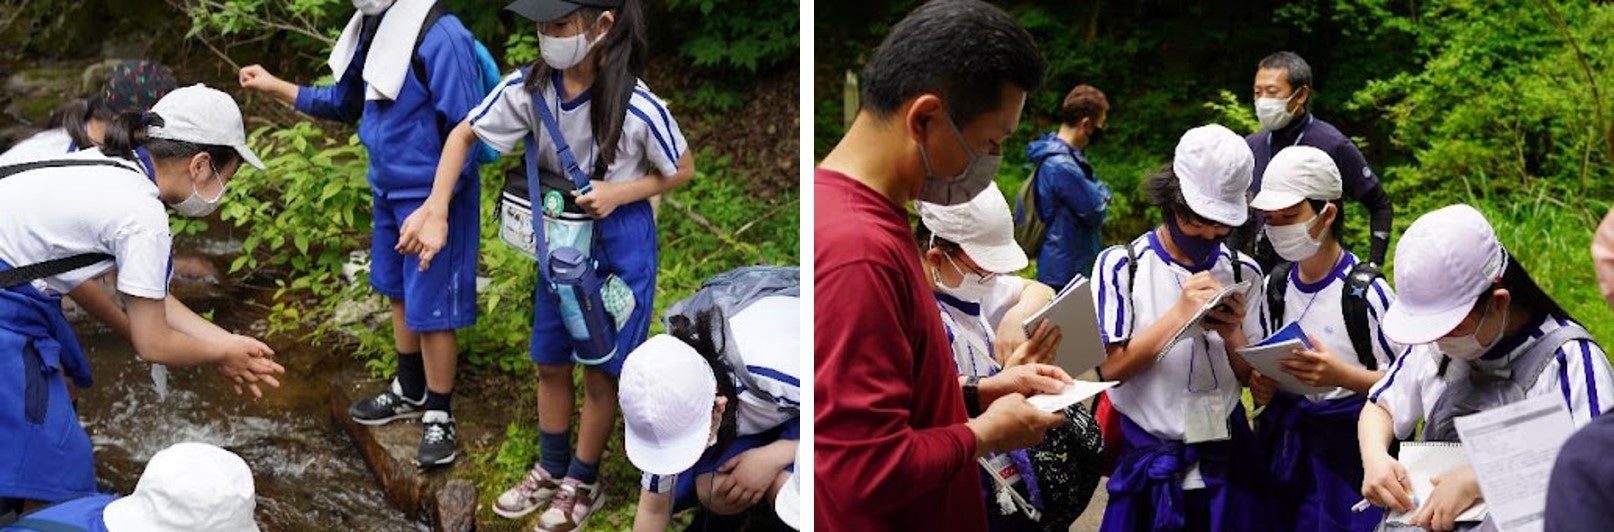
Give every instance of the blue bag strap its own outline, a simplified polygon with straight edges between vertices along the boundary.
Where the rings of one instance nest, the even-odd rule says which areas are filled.
[[[548,255],[546,234],[543,227],[544,217],[538,181],[537,153],[538,145],[536,132],[529,132],[525,140],[526,148],[523,159],[526,167],[525,175],[527,183],[534,238],[537,255],[539,278],[540,282],[547,283],[546,262]]]
[[[542,94],[542,88],[532,91],[533,105],[547,134],[551,137],[556,149],[556,153],[567,176],[572,178],[577,187],[578,194],[587,194],[593,189],[588,175],[581,170],[559,126],[557,119],[547,106]],[[534,179],[535,173],[529,172],[529,180]],[[530,146],[536,146],[535,142]],[[530,190],[536,191],[536,187]]]

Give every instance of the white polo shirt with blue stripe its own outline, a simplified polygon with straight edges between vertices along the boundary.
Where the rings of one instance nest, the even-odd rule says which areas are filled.
[[[1348,274],[1358,261],[1350,251],[1343,251],[1340,258],[1327,277],[1315,283],[1306,283],[1300,280],[1298,265],[1290,268],[1286,292],[1284,296],[1284,315],[1280,323],[1286,324],[1299,321],[1303,330],[1327,347],[1329,352],[1351,366],[1365,369],[1350,338],[1342,306],[1343,294]],[[1382,333],[1379,320],[1396,297],[1383,277],[1375,279],[1365,296],[1368,306],[1368,325],[1374,358],[1379,370],[1387,370],[1401,347],[1389,341]],[[1330,391],[1305,396],[1313,402],[1349,397],[1355,393],[1347,389],[1337,387]],[[1253,344],[1261,338],[1249,338]]]
[[[736,408],[737,436],[750,436],[770,431],[797,420],[801,406],[801,299],[793,296],[771,296],[756,300],[729,318],[729,329],[746,367],[734,370],[747,372],[751,382],[773,399],[771,400],[746,387],[743,380],[730,376],[736,384],[737,404],[729,407]],[[664,493],[675,489],[678,475],[642,475],[641,487],[653,493]],[[789,439],[799,437],[792,430]]]
[[[616,158],[603,176],[609,182],[633,181],[654,172],[667,176],[677,173],[679,158],[690,148],[667,106],[640,81],[631,96],[624,120]],[[547,134],[533,106],[532,94],[525,89],[526,75],[519,70],[505,77],[500,88],[490,94],[466,116],[478,138],[502,154],[509,152],[530,133],[537,132],[538,162],[541,168],[560,173],[562,169],[551,137]],[[591,100],[595,96],[592,89],[570,100],[564,100],[560,94],[561,74],[557,71],[540,85],[544,102],[555,117],[576,160],[585,172],[591,172],[598,153],[591,120]]]
[[[1147,368],[1118,386],[1106,391],[1115,409],[1157,438],[1181,441],[1185,436],[1185,412],[1191,392],[1221,396],[1229,413],[1240,400],[1242,386],[1233,372],[1221,335],[1208,331],[1198,335],[1189,334]],[[1136,332],[1156,322],[1178,302],[1183,284],[1194,274],[1170,256],[1153,230],[1129,243],[1139,262],[1131,267],[1126,250],[1115,246],[1102,252],[1096,261],[1091,282],[1103,341],[1108,345],[1126,341]],[[1252,258],[1221,245],[1209,271],[1224,287],[1234,283],[1233,268],[1242,268],[1242,279],[1251,285],[1243,296],[1247,310],[1242,329],[1252,343],[1265,338],[1267,319],[1263,302],[1262,271]],[[1136,270],[1129,278],[1129,266]]]
[[[1588,340],[1573,340],[1559,347],[1534,383],[1526,392],[1526,398],[1550,394],[1560,395],[1568,407],[1576,428],[1586,425],[1614,403],[1614,375],[1604,352],[1596,342]],[[1427,418],[1448,385],[1438,372],[1442,355],[1435,343],[1408,347],[1403,352],[1380,381],[1370,390],[1368,399],[1391,412],[1396,436],[1401,439],[1409,438],[1418,422]],[[1482,364],[1503,364],[1520,356],[1538,339],[1569,322],[1556,317],[1548,317],[1535,326],[1528,336],[1499,340],[1516,344],[1493,346],[1493,351],[1504,350],[1508,353],[1504,358],[1476,361]]]

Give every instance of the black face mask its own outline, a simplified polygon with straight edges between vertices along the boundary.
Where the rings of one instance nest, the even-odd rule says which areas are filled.
[[[1105,137],[1106,128],[1093,128],[1088,135],[1088,147],[1099,143]]]

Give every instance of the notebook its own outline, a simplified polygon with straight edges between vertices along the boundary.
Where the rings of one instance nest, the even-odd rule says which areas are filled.
[[[1073,376],[1091,371],[1103,361],[1106,355],[1105,347],[1100,334],[1096,309],[1088,280],[1084,278],[1078,278],[1065,288],[1047,305],[1022,322],[1022,327],[1029,336],[1043,320],[1048,320],[1060,330],[1062,338],[1056,352],[1054,363]]]
[[[1305,333],[1298,322],[1293,322],[1275,334],[1260,342],[1237,350],[1238,354],[1256,370],[1277,382],[1280,388],[1289,392],[1303,395],[1328,392],[1335,388],[1307,385],[1289,373],[1282,370],[1281,360],[1293,357],[1293,351],[1298,348],[1312,348]]]
[[[1245,293],[1251,286],[1250,281],[1244,281],[1225,287],[1196,311],[1194,315],[1177,330],[1173,334],[1157,356],[1157,361],[1163,358],[1178,342],[1187,337],[1198,336],[1204,333],[1200,324],[1211,311],[1222,305],[1225,299],[1236,293]]]
[[[1401,444],[1398,461],[1406,468],[1413,491],[1414,508],[1408,512],[1392,512],[1386,515],[1385,523],[1405,526],[1417,512],[1417,507],[1429,498],[1434,490],[1430,479],[1454,468],[1469,465],[1469,458],[1461,443],[1455,442],[1405,442]],[[1489,514],[1485,504],[1481,501],[1458,516],[1457,522],[1480,522]]]

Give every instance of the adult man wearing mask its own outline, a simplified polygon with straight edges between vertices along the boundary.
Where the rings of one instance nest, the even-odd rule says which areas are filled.
[[[1393,214],[1392,201],[1354,143],[1333,125],[1317,118],[1308,111],[1313,91],[1312,69],[1305,60],[1293,52],[1281,51],[1260,60],[1254,81],[1255,111],[1263,129],[1245,138],[1255,158],[1254,179],[1250,191],[1252,195],[1261,191],[1261,177],[1274,154],[1287,147],[1304,145],[1321,149],[1333,159],[1342,178],[1344,194],[1362,204],[1369,211],[1371,240],[1368,262],[1358,268],[1373,268],[1384,263],[1389,246]],[[1229,244],[1236,249],[1246,249],[1245,244],[1254,241],[1253,255],[1265,270],[1282,261],[1261,234],[1261,220],[1257,217],[1229,237]]]
[[[983,379],[963,379],[957,374],[928,279],[923,275],[908,224],[906,205],[916,199],[945,206],[966,202],[988,186],[995,176],[1004,140],[1015,131],[1027,92],[1038,89],[1046,66],[1031,36],[1002,10],[978,0],[935,0],[918,8],[897,24],[872,56],[863,75],[860,112],[840,143],[823,160],[815,175],[815,494],[817,527],[829,530],[979,530],[987,527],[976,462],[983,454],[1031,446],[1063,418],[1030,405],[1023,395],[1059,391],[1071,378],[1054,366],[1026,365]]]
[[[1060,111],[1061,124],[1057,132],[1046,133],[1027,145],[1027,155],[1038,165],[1031,182],[1037,215],[1047,223],[1047,234],[1039,250],[1026,250],[1038,254],[1036,280],[1057,290],[1067,286],[1077,274],[1091,271],[1094,260],[1101,249],[1101,230],[1111,196],[1109,188],[1096,175],[1083,150],[1100,139],[1105,130],[1109,105],[1103,92],[1089,85],[1078,85],[1066,95]],[[1026,205],[1017,205],[1017,216],[1024,216],[1023,210]]]

